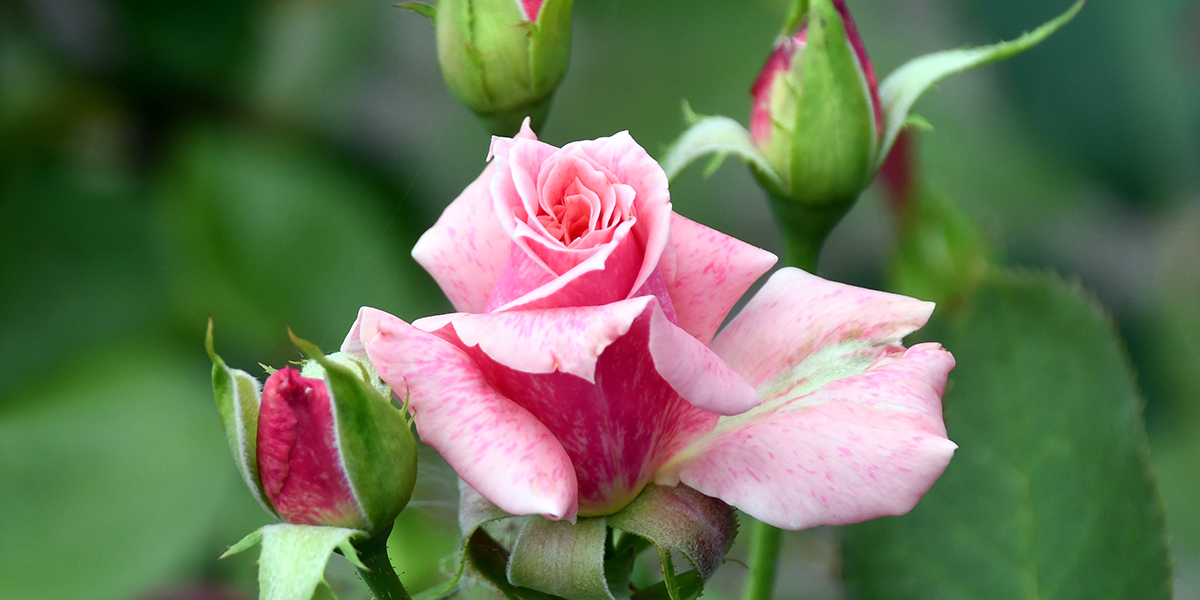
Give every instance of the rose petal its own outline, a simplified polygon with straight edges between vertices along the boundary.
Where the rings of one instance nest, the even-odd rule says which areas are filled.
[[[511,243],[493,211],[488,187],[496,167],[491,164],[446,209],[435,224],[419,238],[412,251],[413,258],[428,271],[457,310],[467,312],[481,312],[507,258]]]
[[[767,384],[817,350],[849,340],[861,340],[885,345],[898,343],[904,336],[923,326],[934,308],[934,304],[907,297],[864,289],[828,281],[794,268],[785,268],[775,273],[747,305],[712,342],[711,349],[755,387]],[[681,312],[676,300],[676,311]]]
[[[577,507],[577,488],[575,472],[562,445],[541,422],[528,411],[497,392],[486,380],[476,363],[460,349],[437,336],[420,330],[394,317],[378,320],[378,333],[367,345],[368,355],[382,378],[397,391],[406,390],[421,440],[434,447],[466,482],[511,515],[539,514],[558,519],[574,519]]]
[[[672,211],[666,175],[659,164],[625,131],[610,137],[576,142],[563,146],[564,153],[588,158],[594,166],[611,174],[611,182],[629,185],[636,193],[636,217],[640,223],[634,232],[644,251],[645,260],[630,291],[635,290],[641,286],[657,266],[664,248],[668,242]]]
[[[479,312],[483,310],[491,290],[507,257],[511,242],[495,213],[489,188],[497,166],[493,162],[448,206],[434,225],[420,237],[412,251],[413,258],[429,272],[458,311]],[[489,157],[494,153],[507,155],[507,147],[517,139],[536,139],[526,119],[515,139],[494,138]]]
[[[731,414],[749,409],[760,401],[755,391],[701,343],[669,321],[653,297],[646,296],[602,306],[458,316],[439,334],[462,345],[476,360],[494,387],[540,419],[562,442],[575,467],[580,493],[580,514],[599,514],[621,507],[648,481],[659,465],[685,445],[710,430],[717,418],[710,410]]]
[[[897,356],[884,356],[861,374],[830,382],[814,392],[780,404],[770,401],[743,415],[722,419],[714,431],[676,457],[655,478],[659,484],[674,485],[680,482],[722,500],[771,525],[787,529],[800,529],[820,525],[837,525],[908,512],[944,471],[956,446],[945,437],[940,401],[954,358],[937,344],[920,344]]]
[[[598,247],[593,254],[565,273],[553,278],[541,266],[543,262],[515,243],[485,307],[488,312],[499,310],[528,310],[578,306],[589,306],[605,304],[625,299],[631,296],[632,286],[643,263],[635,237],[628,233],[633,223],[622,223],[615,242]]]
[[[259,415],[257,438],[257,464],[265,496],[275,511],[289,523],[300,524],[362,528],[366,519],[347,479],[337,441],[335,419],[328,390],[323,380],[302,377],[296,369],[286,367],[272,373],[264,386]]]
[[[772,254],[676,214],[672,214],[670,239],[672,269],[667,278],[667,288],[675,309],[680,326],[705,344],[709,343],[731,309],[753,283],[774,265],[777,258]]]

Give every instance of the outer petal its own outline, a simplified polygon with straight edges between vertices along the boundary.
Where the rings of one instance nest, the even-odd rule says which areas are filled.
[[[407,390],[416,425],[423,441],[437,449],[463,480],[509,514],[540,514],[555,518],[573,519],[577,509],[577,485],[574,469],[562,445],[541,422],[528,411],[497,392],[485,379],[475,362],[459,348],[434,335],[420,330],[394,317],[377,321],[378,334],[367,343],[368,356],[383,379],[396,390]]]
[[[734,415],[759,403],[755,391],[701,343],[669,321],[654,297],[646,296],[603,306],[458,316],[438,334],[462,346],[473,357],[493,388],[530,411],[556,435],[571,458],[577,475],[581,515],[607,514],[622,507],[652,478],[658,467],[685,446],[712,429],[718,417],[712,410]]]
[[[436,223],[420,237],[412,251],[413,258],[429,272],[457,310],[469,312],[482,312],[507,256],[511,242],[496,217],[488,190],[495,168],[491,163],[446,209]]]
[[[672,214],[670,235],[672,252],[664,256],[663,263],[670,263],[670,274],[663,264],[668,292],[672,300],[679,325],[702,342],[708,344],[730,310],[752,284],[775,264],[777,258],[772,254],[676,214]]]
[[[760,400],[755,390],[709,349],[672,323],[653,296],[642,297],[600,306],[496,313],[481,315],[458,315],[449,323],[464,346],[477,347],[494,362],[507,368],[533,374],[560,372],[573,375],[593,385],[596,381],[597,362],[613,343],[630,332],[638,318],[646,319],[642,342],[658,375],[692,404],[707,411],[727,415],[740,414],[758,405]],[[571,398],[554,398],[554,402],[571,402]]]
[[[682,453],[659,473],[656,482],[670,485],[680,482],[722,500],[769,524],[788,529],[849,523],[908,512],[943,472],[956,446],[945,437],[940,401],[954,359],[937,344],[921,344],[900,355],[884,356],[864,372],[829,383],[812,393],[787,400],[771,399],[747,414],[722,420],[711,434]]]
[[[864,289],[828,281],[794,268],[785,268],[777,272],[711,344],[712,349],[762,393],[761,387],[823,348],[854,340],[886,345],[898,343],[904,336],[924,326],[935,305],[907,297]]]
[[[429,272],[457,310],[467,312],[482,312],[490,292],[507,257],[511,241],[493,210],[493,203],[489,188],[497,167],[493,162],[449,205],[435,224],[421,236],[412,251],[413,258]],[[520,133],[514,139],[494,138],[492,152],[499,152],[507,156],[507,148],[517,139],[537,139],[529,128],[527,118]]]

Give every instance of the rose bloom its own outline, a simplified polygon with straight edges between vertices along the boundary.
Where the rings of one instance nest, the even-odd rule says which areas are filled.
[[[363,308],[342,349],[367,352],[382,378],[398,391],[407,390],[420,439],[437,449],[466,483],[507,513],[561,519],[608,514],[623,508],[649,483],[689,486],[775,526],[791,529],[852,522],[909,511],[944,470],[956,446],[946,438],[939,402],[954,358],[937,344],[900,347],[900,339],[925,323],[934,306],[929,303],[826,281],[796,269],[780,269],[718,336],[717,330],[735,303],[775,262],[775,256],[673,213],[663,169],[626,133],[558,148],[539,142],[527,127],[515,138],[493,138],[489,165],[418,242],[412,254],[432,275],[460,313],[424,318],[410,324],[376,309]]]

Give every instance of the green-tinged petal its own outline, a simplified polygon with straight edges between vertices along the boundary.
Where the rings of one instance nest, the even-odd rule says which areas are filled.
[[[347,544],[353,538],[367,536],[366,532],[353,529],[304,525],[279,524],[265,526],[260,530],[262,547],[259,569],[260,600],[310,600],[318,583],[323,581],[323,574],[328,560],[334,549]]]
[[[299,338],[289,332],[293,341],[300,349],[323,367],[337,423],[338,446],[354,495],[368,521],[368,529],[374,533],[389,528],[411,497],[417,468],[416,443],[405,415],[363,377],[365,373],[362,367],[353,369],[326,357],[316,345]]]
[[[880,96],[884,111],[885,129],[883,144],[875,159],[875,169],[880,166],[905,123],[910,109],[919,97],[931,86],[947,76],[1018,54],[1038,44],[1075,17],[1083,6],[1085,0],[1080,0],[1063,14],[1038,28],[1014,40],[976,48],[944,51],[923,56],[912,60],[900,67],[886,78],[880,87]]]
[[[518,535],[508,565],[507,577],[513,585],[530,588],[572,600],[614,600],[605,577],[604,558],[607,526],[604,518],[580,518],[575,524],[565,521],[551,521],[537,516],[528,520]]]
[[[737,518],[734,510],[719,499],[712,498],[685,486],[660,486],[652,484],[646,487],[632,503],[617,513],[608,517],[608,524],[625,532],[632,533],[651,541],[662,552],[678,551],[686,557],[706,580],[722,563],[725,555],[731,547],[737,532]]]
[[[277,516],[275,511],[266,500],[257,466],[256,441],[259,408],[261,401],[261,383],[244,371],[229,368],[215,351],[212,321],[210,317],[206,337],[206,349],[213,363],[212,380],[215,403],[232,453],[239,472],[257,501],[270,513]]]
[[[782,180],[774,171],[765,157],[755,147],[747,130],[735,120],[722,116],[705,116],[697,119],[668,149],[660,162],[669,180],[673,179],[693,162],[702,157],[711,154],[721,156],[733,154],[749,162],[769,190],[773,185],[775,192],[782,193],[783,187]],[[685,112],[690,112],[685,106]]]

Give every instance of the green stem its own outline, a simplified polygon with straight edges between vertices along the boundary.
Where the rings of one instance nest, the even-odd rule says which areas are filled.
[[[797,267],[815,274],[821,249],[828,236],[853,205],[854,201],[831,202],[829,207],[807,206],[793,200],[772,196],[770,200],[770,205],[778,223],[785,250],[784,262],[788,266]]]
[[[758,521],[754,521],[751,552],[749,558],[750,568],[743,591],[743,600],[770,600],[775,577],[775,573],[782,540],[782,530]]]
[[[356,547],[360,552],[359,559],[369,570],[359,570],[359,574],[369,587],[377,600],[411,600],[410,596],[401,582],[392,565],[387,552],[387,542],[389,531],[375,535]]]

